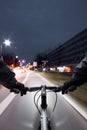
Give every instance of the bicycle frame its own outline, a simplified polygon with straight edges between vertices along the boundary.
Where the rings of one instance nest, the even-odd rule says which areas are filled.
[[[41,116],[41,130],[48,130],[48,125],[47,112],[47,108],[46,95],[46,89],[44,85],[41,89],[41,109],[42,107]]]
[[[48,130],[48,126],[47,115],[47,111],[42,109],[41,116],[41,130]]]

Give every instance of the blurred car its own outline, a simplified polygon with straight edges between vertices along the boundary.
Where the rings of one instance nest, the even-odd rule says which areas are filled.
[[[21,73],[26,72],[26,67],[15,67],[13,71],[15,72],[13,73]]]

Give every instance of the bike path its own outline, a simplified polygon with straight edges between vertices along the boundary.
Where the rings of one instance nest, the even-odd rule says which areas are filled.
[[[87,121],[87,108],[83,105],[79,103],[81,102],[77,102],[79,101],[73,98],[69,95],[68,94],[64,95],[63,96],[60,92],[61,96],[62,96],[67,100],[69,104],[71,104],[73,108],[75,108],[78,113],[79,111],[80,116],[81,114]],[[38,73],[37,75],[42,77],[44,81],[45,79],[47,83],[48,82],[50,83],[48,84],[54,85],[54,84],[50,82],[46,79],[40,75]],[[14,94],[9,95],[11,96],[10,99],[11,97],[14,98],[15,97]],[[8,94],[7,92],[4,96],[5,97],[7,97]],[[27,78],[23,81],[24,84]],[[0,104],[0,109],[1,107],[1,102]],[[27,74],[27,76],[28,76],[28,75]],[[9,96],[8,95],[8,97],[9,97]],[[7,98],[7,99],[8,99],[9,98]],[[2,99],[1,100],[2,102]]]

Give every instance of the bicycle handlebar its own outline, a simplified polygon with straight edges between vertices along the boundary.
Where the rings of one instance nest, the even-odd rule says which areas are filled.
[[[27,91],[32,92],[44,89],[47,90],[52,90],[54,92],[58,92],[62,91],[62,86],[57,86],[59,87],[54,86],[50,86],[42,85],[39,87],[26,87],[26,92],[29,92]],[[22,97],[24,94],[18,89],[14,88],[9,91],[12,92],[13,92],[17,94],[20,93]]]
[[[39,90],[41,90],[44,86],[46,90],[51,90],[55,92],[60,92],[62,90],[62,86],[57,87],[53,86],[40,85],[42,86],[38,87],[32,87],[28,88],[28,90],[26,91],[33,92]]]

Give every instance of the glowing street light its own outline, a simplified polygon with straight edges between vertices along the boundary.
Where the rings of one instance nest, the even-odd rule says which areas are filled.
[[[5,39],[3,43],[4,44],[7,46],[10,46],[12,42],[8,39]]]
[[[0,45],[0,54],[2,58],[2,56],[3,46],[1,45],[5,44],[5,46],[10,46],[12,42],[8,39],[5,39],[3,43],[3,44]]]

